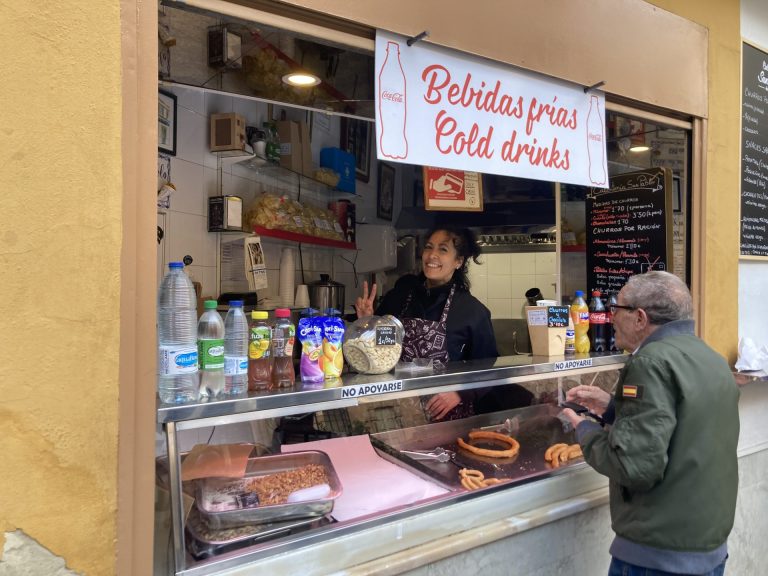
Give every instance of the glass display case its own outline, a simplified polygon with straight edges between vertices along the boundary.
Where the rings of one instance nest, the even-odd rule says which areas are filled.
[[[517,487],[588,468],[580,457],[551,463],[544,459],[548,446],[575,443],[572,430],[559,419],[558,401],[567,389],[580,383],[595,384],[610,390],[628,356],[619,354],[548,357],[521,355],[481,361],[451,363],[441,372],[397,371],[376,375],[344,374],[340,380],[296,386],[292,389],[181,405],[159,405],[157,418],[166,439],[167,455],[158,458],[158,487],[168,492],[174,574],[223,574],[242,565],[257,565],[310,546],[331,546],[363,536],[390,522],[410,523],[437,512],[450,514],[458,506],[499,493],[514,494]],[[272,508],[281,512],[270,516],[268,501],[240,503],[230,490],[220,489],[229,503],[214,499],[214,505],[246,507],[245,521],[222,526],[209,498],[203,501],[202,486],[209,486],[212,476],[239,474],[218,466],[224,461],[233,464],[225,445],[215,445],[207,431],[245,424],[254,432],[253,445],[240,451],[246,478],[234,479],[242,493],[242,482],[248,482],[248,496],[254,499],[253,477],[288,482],[281,474],[303,470],[301,462],[327,462],[325,479],[295,491],[310,489],[303,504],[285,504]],[[429,398],[438,393],[459,391],[494,392],[498,402],[491,413],[476,409],[474,415],[458,420],[432,422],[425,407]],[[185,459],[203,450],[228,453],[227,457],[208,461],[204,472],[197,471],[195,480],[182,480],[190,475]],[[317,486],[327,484],[328,492],[317,493]],[[275,457],[295,463],[282,467]],[[231,480],[215,479],[217,489]],[[282,517],[286,505],[291,513]]]

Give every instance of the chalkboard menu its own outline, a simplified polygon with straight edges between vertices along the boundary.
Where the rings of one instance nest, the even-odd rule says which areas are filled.
[[[768,106],[768,54],[748,44],[743,43],[742,98],[741,185],[741,231],[740,238],[741,254],[749,256],[768,256],[768,116],[765,111]]]
[[[602,292],[618,292],[630,276],[653,270],[667,270],[672,264],[672,245],[671,200],[672,180],[671,171],[666,168],[650,168],[646,170],[610,177],[608,189],[590,189],[586,199],[587,245],[587,278],[589,294],[596,289]]]

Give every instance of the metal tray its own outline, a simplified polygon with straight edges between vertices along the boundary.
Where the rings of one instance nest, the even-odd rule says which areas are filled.
[[[576,443],[573,432],[564,432],[562,422],[556,417],[562,409],[552,404],[543,404],[471,417],[464,419],[430,424],[371,435],[372,444],[384,458],[409,469],[421,476],[433,481],[450,490],[462,489],[457,471],[461,468],[479,469],[487,478],[506,478],[513,484],[523,483],[539,477],[555,474],[574,467],[586,465],[582,459],[566,462],[555,468],[544,460],[544,453],[550,445],[561,442]],[[514,429],[511,434],[520,444],[520,452],[513,458],[500,459],[478,456],[461,449],[457,443],[457,437],[463,437],[466,441],[469,430],[481,429],[504,432],[503,426],[508,419]],[[440,447],[456,453],[451,460],[443,463],[429,460],[418,460],[400,452],[402,450],[429,450]]]
[[[214,510],[206,504],[225,483],[236,486],[239,479],[207,478],[197,481],[196,492],[196,506],[201,517],[211,529],[229,528],[254,524],[272,523],[304,518],[314,518],[326,515],[332,511],[335,499],[342,494],[342,486],[327,454],[320,451],[304,451],[291,453],[249,458],[244,478],[246,479],[294,470],[309,464],[322,465],[325,469],[331,491],[325,498],[302,502],[266,505],[245,505],[241,507],[222,510]]]
[[[304,518],[282,522],[276,522],[237,527],[227,529],[215,530],[211,529],[201,517],[197,507],[193,506],[187,518],[185,529],[187,547],[190,553],[197,561],[256,544],[279,537],[326,525],[334,522],[330,516]]]

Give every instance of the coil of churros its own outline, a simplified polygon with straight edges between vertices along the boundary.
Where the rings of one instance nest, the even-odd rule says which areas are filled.
[[[485,478],[483,473],[478,470],[462,468],[459,473],[461,484],[466,490],[474,490],[501,483],[505,479],[491,478]]]
[[[560,466],[560,464],[583,456],[581,448],[579,444],[574,444],[570,445],[565,443],[558,443],[550,446],[545,452],[544,458],[548,462],[555,468]]]
[[[470,440],[491,440],[506,444],[508,448],[499,450],[480,448],[472,445],[466,442],[461,438],[457,438],[457,443],[461,448],[477,455],[495,458],[511,458],[518,454],[520,447],[518,441],[504,434],[488,431],[471,431],[468,436]]]

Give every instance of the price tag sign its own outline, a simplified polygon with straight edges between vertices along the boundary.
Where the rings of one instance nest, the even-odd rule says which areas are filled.
[[[549,306],[547,309],[547,323],[548,327],[567,327],[569,323],[569,306]]]
[[[382,345],[388,346],[389,345],[396,345],[396,326],[377,326],[375,329],[375,343],[377,346]]]

